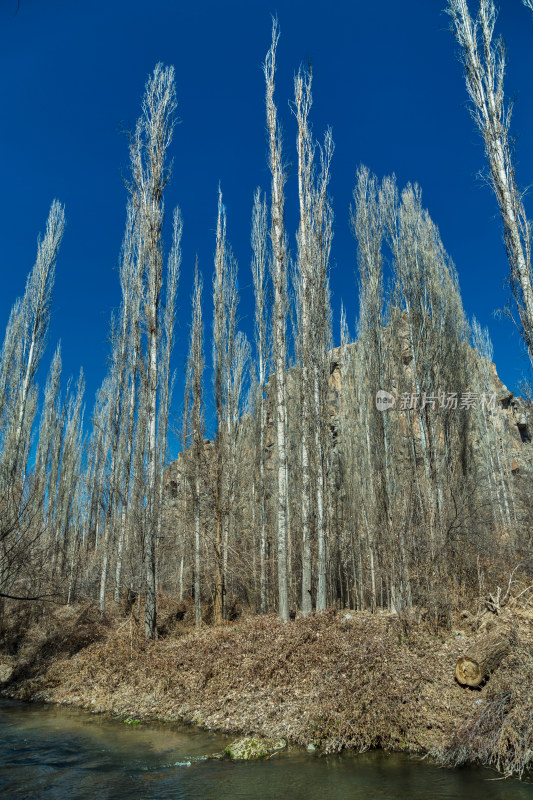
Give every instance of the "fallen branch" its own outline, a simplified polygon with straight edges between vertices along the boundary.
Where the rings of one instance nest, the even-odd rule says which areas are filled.
[[[48,598],[55,597],[61,597],[62,595],[58,593],[40,595],[31,597],[27,596],[19,596],[11,595],[6,593],[0,592],[0,598],[10,599],[15,600],[23,600],[31,601],[44,600]]]

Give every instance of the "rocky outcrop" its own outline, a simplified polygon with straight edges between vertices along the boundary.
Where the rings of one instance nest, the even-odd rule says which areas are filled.
[[[533,485],[533,404],[516,395],[503,384],[493,363],[484,361],[466,344],[464,357],[476,364],[476,358],[488,382],[485,393],[477,392],[474,378],[469,389],[479,403],[481,393],[485,396],[483,401],[488,403],[486,413],[492,439],[492,456],[487,460],[486,444],[481,441],[479,420],[468,427],[469,447],[477,464],[479,479],[501,481],[502,474],[509,491],[509,501],[515,521],[529,514],[527,501]],[[333,448],[342,440],[342,418],[350,415],[343,379],[346,360],[353,357],[357,342],[332,349],[329,354],[329,426]],[[267,427],[265,439],[265,450],[267,481],[271,478],[274,465],[275,439],[273,375],[266,387],[265,407]],[[187,452],[182,452],[177,460],[168,466],[165,477],[168,498],[173,499],[175,508],[186,477]],[[408,345],[399,334],[398,357],[401,363],[400,378],[397,386],[392,387],[395,391],[396,409],[400,406],[401,392],[412,385],[411,355]],[[299,423],[297,412],[300,404],[300,368],[291,368],[288,373],[287,388],[289,413],[293,414],[296,430]],[[252,443],[255,432],[251,415],[247,415],[241,422],[244,430],[244,440],[250,443],[243,449],[252,464]],[[205,470],[214,470],[215,444],[207,438],[204,442]],[[405,461],[410,459],[406,414],[396,417],[405,438]],[[247,467],[244,463],[238,466],[242,475]],[[418,442],[415,442],[418,463]],[[472,408],[466,413],[475,414]],[[298,447],[295,441],[292,448]],[[368,400],[373,403],[373,397]]]

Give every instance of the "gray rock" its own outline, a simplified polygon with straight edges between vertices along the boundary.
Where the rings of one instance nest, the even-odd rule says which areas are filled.
[[[269,739],[258,737],[245,737],[235,741],[226,747],[225,752],[226,756],[234,760],[251,760],[260,759],[271,755],[287,747],[285,739]]]

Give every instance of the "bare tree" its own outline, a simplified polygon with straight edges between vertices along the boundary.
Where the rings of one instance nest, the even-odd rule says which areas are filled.
[[[311,105],[311,74],[300,69],[295,79],[295,113],[298,124],[297,144],[298,160],[298,186],[300,213],[300,219],[297,239],[298,243],[298,295],[299,349],[302,368],[300,392],[302,409],[301,422],[301,491],[302,564],[301,607],[304,615],[312,612],[311,512],[311,471],[309,438],[313,428],[311,417],[312,371],[312,342],[311,330],[313,322],[311,315],[312,274],[311,251],[311,188],[314,148],[308,125],[308,116]]]
[[[266,83],[266,104],[267,126],[269,138],[269,164],[272,178],[271,183],[271,237],[273,257],[272,268],[272,278],[274,291],[273,328],[276,397],[277,477],[278,498],[277,503],[278,569],[278,601],[280,618],[286,622],[289,617],[287,558],[287,524],[288,502],[286,429],[286,324],[287,302],[287,258],[284,221],[284,188],[286,177],[282,161],[282,146],[274,97],[276,62],[276,51],[279,38],[278,23],[274,18],[272,29],[272,42],[264,63],[264,72]]]
[[[327,131],[323,148],[319,148],[321,169],[317,171],[315,161],[317,146],[312,137],[308,119],[312,101],[311,89],[312,75],[300,69],[295,79],[295,96],[294,107],[298,125],[297,143],[300,220],[298,232],[298,282],[300,353],[302,368],[301,395],[302,408],[301,447],[302,477],[302,612],[311,612],[311,551],[310,530],[311,508],[311,487],[313,482],[318,550],[318,564],[317,611],[326,609],[326,525],[325,510],[327,446],[325,418],[327,411],[325,404],[328,384],[327,353],[331,343],[328,275],[332,228],[332,215],[327,193],[333,147],[331,133]]]
[[[364,420],[364,427],[367,431],[366,446],[361,453],[366,462],[362,469],[363,473],[373,475],[380,483],[375,497],[379,505],[374,509],[361,499],[367,507],[362,509],[368,541],[372,539],[376,529],[384,528],[389,545],[389,588],[390,604],[398,611],[411,604],[411,590],[406,547],[400,525],[398,537],[395,531],[395,501],[398,496],[394,466],[395,439],[390,416],[376,412],[370,405],[368,395],[375,395],[376,390],[390,388],[393,381],[392,337],[389,321],[390,309],[385,299],[383,246],[387,228],[389,183],[385,180],[381,186],[365,167],[360,167],[354,192],[355,209],[352,220],[358,243],[358,260],[360,280],[359,349],[361,356],[357,380],[361,385]]]
[[[53,201],[47,222],[44,238],[38,242],[38,250],[36,263],[29,277],[23,302],[24,310],[24,360],[23,377],[18,406],[17,425],[15,439],[15,454],[20,446],[29,392],[45,348],[49,324],[51,295],[55,276],[55,264],[65,225],[64,210],[58,201]]]
[[[117,321],[112,321],[112,349],[109,372],[104,381],[103,390],[107,397],[106,404],[107,414],[103,422],[105,429],[105,440],[109,449],[110,467],[105,522],[101,560],[101,572],[99,596],[99,609],[104,612],[108,570],[114,549],[118,524],[119,530],[115,571],[115,598],[119,598],[120,577],[124,529],[122,524],[127,504],[127,492],[124,488],[124,473],[128,468],[125,462],[129,460],[128,442],[131,438],[130,414],[125,413],[129,399],[131,405],[131,391],[128,399],[128,385],[131,350],[138,347],[138,325],[142,284],[140,270],[138,232],[133,204],[128,203],[126,226],[122,247],[120,266],[120,276],[122,299]],[[137,358],[137,351],[132,357]]]
[[[457,41],[461,48],[468,95],[472,103],[472,115],[483,137],[489,170],[489,181],[497,199],[503,223],[505,244],[510,268],[510,285],[518,311],[518,326],[529,353],[530,360],[533,367],[533,282],[531,262],[531,223],[527,217],[520,191],[516,182],[512,149],[509,137],[512,108],[504,102],[504,79],[506,63],[505,49],[502,39],[493,40],[496,17],[496,10],[492,0],[480,0],[478,14],[474,21],[470,15],[467,0],[448,0],[448,10],[453,22]],[[525,4],[531,7],[530,0],[525,0]]]
[[[163,499],[164,482],[162,478],[166,464],[168,422],[174,379],[170,372],[170,363],[174,340],[174,333],[176,310],[176,297],[179,279],[181,263],[181,241],[183,224],[180,210],[176,207],[173,217],[173,232],[172,245],[168,260],[163,328],[160,371],[159,370],[160,396],[158,426],[158,433],[159,459],[158,472],[160,476],[158,506],[162,509]],[[158,541],[161,536],[162,513],[158,513]]]
[[[258,434],[260,544],[260,612],[265,613],[267,609],[266,582],[266,549],[267,545],[266,522],[265,454],[265,387],[267,372],[267,325],[266,302],[266,284],[268,256],[267,251],[267,209],[266,198],[261,200],[261,193],[259,189],[255,191],[252,219],[252,233],[251,237],[253,250],[252,269],[255,297],[255,339],[257,362]]]
[[[193,313],[190,338],[185,401],[185,441],[192,447],[190,455],[192,462],[188,472],[188,478],[192,489],[194,525],[194,579],[195,623],[197,627],[201,625],[201,585],[200,581],[201,569],[201,508],[200,504],[201,492],[203,439],[205,430],[203,400],[203,377],[204,365],[202,308],[201,304],[203,284],[196,260],[192,303]]]
[[[213,360],[215,403],[217,420],[215,505],[216,525],[214,546],[215,554],[215,621],[218,625],[224,619],[226,603],[226,584],[229,542],[234,522],[235,485],[236,475],[236,444],[244,368],[243,353],[248,351],[241,334],[236,331],[238,298],[237,279],[237,264],[226,238],[226,215],[220,190],[219,195],[213,293],[214,318],[213,327]]]
[[[121,311],[123,320],[124,350],[122,361],[124,371],[123,386],[124,394],[120,436],[118,444],[120,455],[119,462],[121,471],[118,477],[120,500],[120,516],[116,558],[114,599],[118,602],[120,595],[124,551],[127,535],[127,516],[131,487],[131,477],[133,444],[135,432],[135,413],[138,397],[138,368],[140,353],[140,307],[142,288],[142,262],[140,256],[139,231],[132,204],[128,204],[128,209],[126,229],[123,246],[120,273],[122,296],[122,304]]]
[[[148,481],[146,489],[146,524],[144,550],[146,599],[145,604],[145,630],[147,638],[152,638],[156,631],[156,543],[158,527],[159,501],[158,482],[161,477],[158,473],[158,394],[160,387],[160,345],[162,336],[161,301],[163,277],[162,229],[164,212],[163,193],[170,174],[165,164],[167,151],[172,139],[176,101],[173,68],[158,64],[146,84],[141,116],[138,121],[130,146],[132,176],[131,195],[139,226],[144,277],[142,302],[146,331],[146,347],[143,371],[147,426],[146,451]]]
[[[75,394],[68,399],[63,438],[63,446],[61,454],[61,467],[56,492],[55,528],[54,535],[56,545],[55,550],[59,559],[59,570],[62,578],[69,572],[69,550],[76,551],[78,545],[73,539],[75,524],[75,508],[74,503],[81,472],[81,467],[83,451],[83,417],[84,409],[83,402],[85,387],[83,372],[81,369],[77,383]]]
[[[51,205],[44,236],[38,240],[36,262],[27,279],[24,297],[16,301],[11,312],[0,358],[0,587],[16,579],[25,560],[29,560],[33,546],[42,535],[42,507],[43,495],[38,481],[34,480],[32,486],[27,485],[29,457],[38,397],[35,379],[47,342],[50,314],[50,307],[57,255],[65,224],[63,207],[56,200]]]
[[[313,392],[315,443],[315,468],[317,535],[318,552],[317,565],[317,611],[326,610],[327,601],[326,500],[328,492],[327,474],[333,472],[329,445],[328,402],[329,361],[328,352],[331,347],[331,310],[329,286],[329,261],[333,231],[333,215],[327,191],[330,178],[330,167],[333,150],[333,143],[330,129],[324,136],[324,146],[320,150],[321,168],[312,191],[312,217],[311,262],[313,266],[312,283],[313,346],[311,351],[313,359]]]
[[[226,216],[222,201],[222,194],[219,187],[213,296],[213,377],[217,425],[216,448],[215,510],[216,516],[216,523],[214,543],[215,561],[215,583],[214,616],[215,624],[221,624],[223,620],[224,594],[224,558],[223,545],[224,513],[224,457],[223,448],[224,426],[224,380],[227,357],[226,349],[228,345],[228,300],[227,296],[228,284],[227,273],[229,266],[226,245]]]
[[[5,411],[2,425],[3,445],[2,459],[3,469],[9,469],[11,483],[23,485],[25,479],[26,461],[34,415],[28,413],[28,406],[31,402],[35,378],[47,341],[50,313],[50,306],[57,255],[63,234],[65,221],[63,207],[54,200],[49,213],[44,237],[38,240],[37,256],[35,264],[28,277],[24,296],[13,308],[3,347],[0,389],[0,411]],[[9,420],[5,414],[8,398],[10,406]]]

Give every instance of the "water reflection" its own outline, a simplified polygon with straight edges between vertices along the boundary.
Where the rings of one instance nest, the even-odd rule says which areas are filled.
[[[449,800],[467,797],[471,800],[533,800],[533,785],[514,781],[494,781],[495,774],[486,770],[468,769],[455,771],[441,770],[425,762],[401,756],[372,753],[325,758],[300,751],[281,754],[268,761],[245,763],[205,760],[203,756],[223,749],[228,740],[218,735],[170,724],[134,725],[81,711],[0,701],[0,797],[4,800],[23,798],[122,800],[159,800],[183,798],[190,800],[277,800],[284,797],[293,800],[427,800]]]

